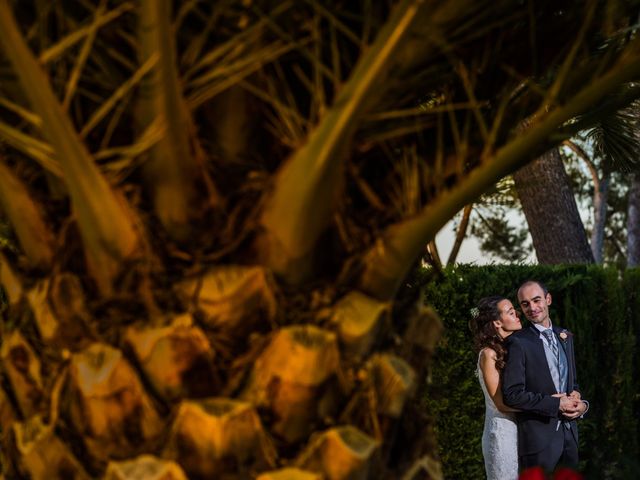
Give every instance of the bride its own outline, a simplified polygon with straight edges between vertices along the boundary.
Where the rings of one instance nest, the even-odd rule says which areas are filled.
[[[514,414],[515,410],[503,404],[501,388],[501,373],[505,365],[506,350],[503,343],[504,339],[523,326],[510,300],[500,296],[492,296],[480,299],[472,323],[475,345],[479,353],[477,371],[485,400],[485,419],[482,440],[482,448],[486,472],[488,480],[514,480],[518,478],[517,428]]]

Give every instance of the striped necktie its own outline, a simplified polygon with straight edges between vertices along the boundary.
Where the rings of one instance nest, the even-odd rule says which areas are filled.
[[[554,336],[552,329],[546,329],[541,332],[546,338],[550,349],[554,357],[559,364],[558,347],[555,341]]]

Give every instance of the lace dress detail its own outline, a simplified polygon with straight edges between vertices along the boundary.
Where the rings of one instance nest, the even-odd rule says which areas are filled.
[[[482,372],[478,360],[477,373],[485,400],[485,419],[482,440],[482,449],[487,477],[487,480],[514,480],[518,478],[517,428],[514,414],[504,413],[498,410],[487,391]]]

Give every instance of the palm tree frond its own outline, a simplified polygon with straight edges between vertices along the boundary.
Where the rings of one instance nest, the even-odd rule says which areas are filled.
[[[141,100],[137,118],[138,128],[145,129],[158,117],[166,124],[165,135],[158,145],[152,149],[150,159],[145,163],[144,170],[147,186],[151,190],[156,214],[170,235],[176,239],[186,240],[191,232],[192,220],[205,213],[192,207],[198,195],[197,188],[198,181],[206,176],[196,154],[200,149],[197,139],[191,126],[193,122],[183,94],[177,66],[175,39],[170,21],[172,1],[166,0],[147,0],[140,3],[140,24],[138,29],[140,45],[140,58],[144,65],[153,61],[154,67],[147,77],[144,86],[148,94]],[[210,190],[210,201],[215,197]]]
[[[113,279],[120,271],[123,261],[138,253],[140,242],[139,232],[135,229],[133,216],[97,168],[85,146],[80,140],[69,118],[63,110],[46,78],[20,32],[7,0],[0,0],[0,43],[16,71],[33,109],[42,119],[44,133],[51,143],[61,167],[70,195],[84,243],[89,270],[103,293],[111,292]]]
[[[302,281],[309,273],[309,255],[315,246],[318,237],[326,227],[335,206],[335,197],[342,183],[344,148],[362,119],[363,114],[383,95],[380,82],[389,74],[389,70],[396,60],[394,56],[407,39],[407,33],[418,15],[423,4],[410,0],[405,0],[398,5],[372,45],[365,53],[337,97],[334,106],[328,110],[318,126],[310,135],[306,144],[295,152],[279,171],[273,192],[266,205],[261,222],[265,230],[266,252],[265,263],[292,282]]]
[[[54,158],[54,151],[51,145],[25,133],[0,121],[0,138],[8,144],[28,157],[32,158],[37,162],[47,171],[58,177],[62,177],[62,171],[59,164]]]
[[[592,128],[586,131],[586,137],[594,143],[594,150],[605,162],[605,168],[609,170],[616,170],[627,172],[640,169],[640,137],[637,132],[640,125],[640,104],[636,101],[628,107],[605,117]]]
[[[76,30],[60,40],[56,43],[40,53],[38,59],[41,64],[46,64],[54,61],[62,56],[72,47],[83,40],[84,38],[89,37],[94,34],[97,29],[115,20],[125,13],[135,8],[133,3],[129,2],[124,2],[112,10],[105,13],[100,12],[96,16],[95,21],[91,24]]]

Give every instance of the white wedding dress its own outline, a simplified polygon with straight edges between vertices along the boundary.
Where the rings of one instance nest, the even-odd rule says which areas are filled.
[[[514,414],[504,413],[498,410],[487,391],[482,372],[478,362],[477,373],[485,400],[485,419],[482,440],[482,449],[487,477],[487,480],[516,480],[518,476],[517,428]]]

